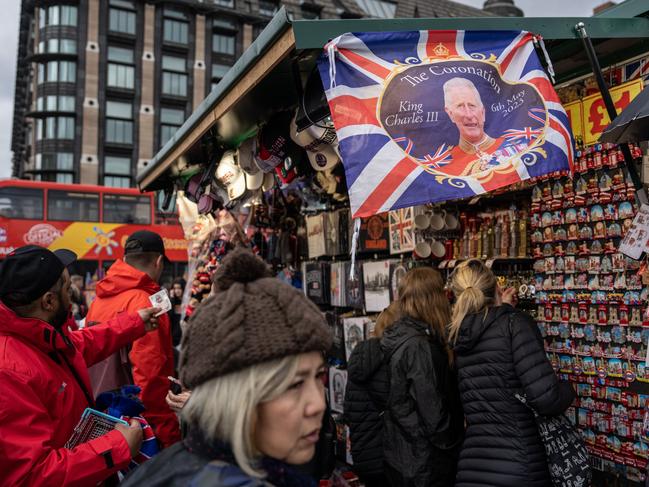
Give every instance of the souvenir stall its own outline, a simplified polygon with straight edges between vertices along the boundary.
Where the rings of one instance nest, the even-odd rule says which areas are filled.
[[[648,294],[640,273],[641,262],[625,256],[618,249],[638,210],[635,188],[619,146],[596,144],[598,133],[591,128],[588,141],[583,130],[586,101],[571,81],[589,69],[574,27],[579,19],[435,19],[289,21],[282,10],[204,102],[138,176],[139,188],[175,194],[189,249],[189,280],[184,299],[187,317],[210,292],[211,276],[229,249],[246,244],[272,266],[278,277],[301,289],[323,310],[335,336],[329,360],[329,403],[336,422],[338,464],[333,480],[335,485],[356,485],[348,430],[343,419],[347,361],[356,344],[374,335],[375,317],[398,297],[399,280],[413,266],[434,266],[447,277],[461,260],[480,257],[494,270],[502,286],[518,289],[519,305],[536,317],[556,372],[574,383],[580,399],[567,413],[584,434],[596,469],[630,481],[643,481],[649,450],[643,421],[649,395],[649,372],[645,372],[649,324],[644,315]],[[610,54],[638,43],[649,24],[637,11],[625,13],[631,18],[583,20],[599,48]],[[453,90],[466,90],[481,99],[477,122],[462,124],[450,101]],[[545,71],[552,73],[552,58],[557,76],[566,84],[558,97]],[[644,151],[633,145],[632,156],[640,161]],[[475,142],[467,142],[475,129],[481,131]],[[522,28],[546,37],[518,32]],[[609,122],[602,116],[601,129]]]

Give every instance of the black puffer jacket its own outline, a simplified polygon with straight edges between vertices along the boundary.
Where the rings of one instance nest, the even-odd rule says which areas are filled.
[[[389,389],[389,383],[387,373],[387,367],[384,362],[379,338],[372,338],[358,344],[353,350],[348,365],[348,380],[345,393],[344,412],[345,420],[350,428],[351,450],[354,466],[354,471],[361,476],[378,475],[383,474],[383,421],[382,416],[387,404]]]
[[[512,395],[517,392],[524,392],[530,404],[542,415],[556,415],[568,408],[574,398],[574,392],[568,383],[559,382],[545,354],[542,338],[535,322],[528,314],[520,312],[508,305],[502,305],[481,313],[467,316],[462,323],[457,342],[454,347],[461,396],[467,423],[466,436],[461,449],[456,486],[463,487],[493,486],[502,487],[551,487],[544,449],[537,432],[535,421],[531,411]]]
[[[452,486],[455,475],[455,461],[454,448],[462,441],[463,419],[455,376],[448,363],[448,357],[441,340],[434,336],[428,326],[421,322],[405,317],[397,321],[385,331],[381,341],[381,348],[389,364],[390,392],[385,418],[384,450],[386,463],[399,475],[390,479],[393,485],[406,486]]]

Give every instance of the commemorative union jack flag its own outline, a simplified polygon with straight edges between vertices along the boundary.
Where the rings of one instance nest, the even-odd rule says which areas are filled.
[[[408,31],[375,33],[347,33],[331,41],[317,61],[339,141],[339,147],[346,174],[353,217],[361,217],[415,205],[470,197],[534,177],[572,170],[574,144],[568,118],[534,48],[535,36],[529,32],[457,31]]]

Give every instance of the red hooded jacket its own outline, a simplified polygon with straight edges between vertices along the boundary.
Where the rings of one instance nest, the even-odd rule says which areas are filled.
[[[38,319],[20,317],[0,302],[0,476],[2,485],[48,486],[95,485],[129,464],[131,456],[127,442],[119,431],[114,430],[103,436],[69,450],[63,447],[71,435],[85,408],[89,405],[80,383],[90,392],[87,367],[103,359],[114,351],[145,334],[144,324],[138,315],[128,316],[124,315],[115,320],[84,330],[69,332],[63,327],[64,339],[50,324]]]
[[[158,329],[135,341],[128,353],[133,381],[142,391],[140,397],[146,409],[143,415],[152,427],[158,438],[165,448],[180,440],[180,431],[178,418],[166,403],[165,398],[169,388],[168,376],[174,376],[174,367],[170,321],[168,315],[164,314],[158,318]],[[127,264],[121,260],[117,260],[109,269],[106,277],[97,283],[95,299],[92,303],[86,318],[86,323],[106,321],[122,312],[131,313],[143,308],[151,307],[149,296],[159,291],[161,287],[145,273]],[[99,365],[90,370],[95,394],[104,392],[99,384],[95,382],[96,370]],[[112,368],[120,360],[113,359]],[[112,387],[122,385],[126,384],[112,384]]]

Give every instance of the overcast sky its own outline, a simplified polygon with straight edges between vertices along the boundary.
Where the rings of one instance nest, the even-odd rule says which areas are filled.
[[[525,16],[532,17],[556,17],[591,16],[593,8],[604,3],[607,0],[515,0],[515,4],[524,11]],[[481,9],[485,2],[484,0],[455,0],[455,1]],[[619,1],[615,0],[614,3],[619,3]]]
[[[20,4],[20,0],[1,0],[3,7],[3,13],[0,19],[0,46],[4,46],[0,51],[0,177],[9,177],[11,172],[11,154],[10,150],[13,113],[13,101],[18,35]],[[601,4],[605,0],[515,0],[516,5],[523,9],[526,16],[591,16],[593,7]],[[485,0],[455,0],[465,4],[481,8]]]
[[[0,46],[5,46],[0,49],[0,177],[9,177],[11,172],[11,154],[10,150],[13,113],[13,100],[16,65],[20,4],[20,0],[2,0],[3,12],[0,18]]]

